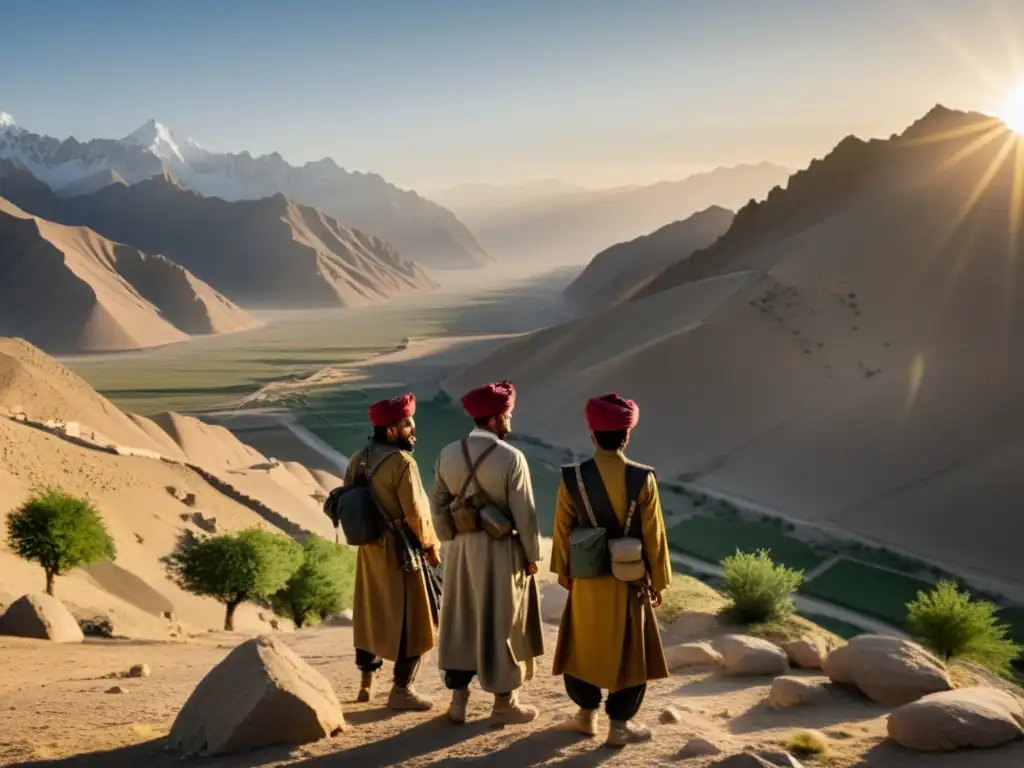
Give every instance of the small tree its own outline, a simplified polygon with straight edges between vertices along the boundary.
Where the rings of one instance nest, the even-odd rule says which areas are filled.
[[[77,567],[116,557],[116,547],[95,507],[88,500],[75,497],[57,488],[46,488],[35,492],[21,507],[9,514],[7,521],[8,542],[13,551],[22,558],[39,563],[45,572],[47,594],[54,595],[55,578]]]
[[[731,601],[728,611],[735,620],[745,624],[756,624],[788,618],[793,612],[792,595],[804,580],[803,572],[794,570],[782,565],[776,565],[764,549],[754,553],[747,553],[737,550],[735,554],[722,560],[724,591]]]
[[[351,605],[354,587],[356,550],[340,546],[319,536],[311,535],[303,542],[303,563],[284,587],[270,598],[270,603],[274,610],[293,619],[297,627],[318,621]]]
[[[247,600],[265,600],[282,588],[302,563],[302,550],[294,540],[256,528],[251,528],[232,535],[223,535],[202,539],[183,537],[174,553],[164,559],[169,573],[176,583],[184,589],[195,594],[213,597],[226,605],[224,629],[231,632],[234,628],[233,619],[238,605]]]
[[[973,660],[1004,676],[1011,676],[1013,662],[1024,649],[1008,637],[1008,626],[999,622],[996,614],[997,606],[990,602],[973,599],[969,592],[959,590],[955,582],[943,579],[932,592],[919,592],[916,599],[907,605],[908,611],[907,623],[912,633],[925,645],[945,660],[958,657]]]

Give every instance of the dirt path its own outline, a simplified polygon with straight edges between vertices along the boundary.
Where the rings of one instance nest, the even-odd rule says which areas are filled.
[[[829,705],[784,712],[770,712],[763,704],[770,679],[732,680],[710,673],[677,676],[651,684],[641,717],[655,728],[655,742],[615,753],[597,740],[582,740],[556,730],[557,721],[572,711],[559,679],[549,675],[550,657],[543,660],[539,676],[525,689],[523,699],[542,708],[541,718],[531,727],[490,730],[485,724],[490,698],[474,690],[468,725],[454,727],[443,718],[445,694],[432,654],[425,661],[417,686],[438,698],[439,706],[433,713],[394,715],[383,707],[384,689],[368,705],[353,704],[357,679],[349,629],[326,628],[281,635],[286,642],[333,684],[342,702],[349,727],[339,737],[299,748],[271,748],[244,755],[204,761],[184,760],[164,752],[160,739],[166,735],[180,706],[203,675],[244,637],[215,632],[186,643],[97,642],[69,647],[0,637],[0,655],[4,670],[0,683],[0,765],[121,766],[239,768],[243,766],[439,766],[482,765],[515,768],[544,765],[595,766],[607,763],[635,768],[667,764],[701,768],[710,760],[678,762],[677,755],[688,739],[700,735],[728,748],[779,748],[795,727],[823,729],[833,743],[833,766],[927,766],[931,768],[1008,768],[1024,764],[1024,745],[1020,744],[980,755],[969,753],[944,757],[912,755],[883,745],[885,710],[854,694],[836,690]],[[107,677],[143,661],[153,668],[151,678],[116,681]],[[670,704],[684,714],[680,725],[658,725],[659,712]],[[691,621],[694,632],[673,628],[676,640],[705,633],[708,622]],[[104,693],[113,684],[124,686],[125,694]],[[548,651],[554,648],[554,629],[548,628]]]

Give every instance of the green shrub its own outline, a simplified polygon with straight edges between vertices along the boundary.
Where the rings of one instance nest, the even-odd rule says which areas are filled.
[[[355,576],[356,549],[336,544],[316,535],[310,535],[303,543],[303,562],[284,587],[270,597],[270,603],[274,610],[293,619],[297,627],[317,622],[352,605]]]
[[[944,579],[930,592],[919,592],[916,600],[907,605],[908,612],[907,621],[911,632],[927,647],[944,659],[961,658],[975,661],[1004,676],[1010,676],[1012,663],[1024,649],[1008,637],[1009,627],[999,621],[996,615],[998,608],[993,603],[973,599],[969,592],[959,590],[956,583]]]
[[[36,492],[20,507],[9,515],[7,521],[8,543],[14,553],[25,559],[39,563],[44,570],[46,581],[46,594],[53,595],[55,578],[77,567],[108,559],[112,560],[116,555],[116,548],[98,512],[88,500],[75,497],[57,488],[46,488]]]
[[[735,554],[722,560],[724,591],[731,601],[727,611],[733,619],[745,624],[758,624],[780,620],[792,614],[793,610],[792,595],[803,581],[803,573],[774,563],[765,549],[754,553],[748,553],[737,550]]]
[[[170,576],[182,588],[194,594],[213,597],[226,605],[224,629],[231,632],[234,628],[233,619],[236,608],[246,600],[266,600],[283,588],[302,563],[303,556],[301,547],[292,539],[256,528],[251,528],[232,535],[222,535],[210,538],[182,537],[175,552],[164,560]]]
[[[806,759],[814,757],[824,757],[828,752],[828,743],[822,734],[812,731],[797,731],[786,741],[786,749],[796,757]]]

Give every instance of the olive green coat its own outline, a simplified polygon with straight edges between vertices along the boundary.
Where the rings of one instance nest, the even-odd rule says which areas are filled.
[[[435,629],[427,589],[422,572],[404,573],[400,570],[396,548],[392,535],[386,535],[379,541],[359,547],[354,588],[353,625],[355,647],[369,652],[385,660],[395,661],[398,657],[403,621],[407,631],[406,656],[419,656],[433,648]],[[373,474],[372,487],[385,512],[396,520],[404,519],[410,531],[416,535],[425,549],[436,548],[439,544],[431,519],[429,503],[415,459],[408,452],[398,451],[384,459]],[[364,449],[351,456],[344,481],[347,486],[353,483]]]
[[[610,576],[573,580],[561,621],[553,666],[554,675],[567,674],[611,692],[643,684],[652,679],[666,678],[669,674],[658,627],[650,601],[638,599],[635,588]],[[672,580],[671,566],[657,484],[652,474],[639,496],[635,514],[641,515],[643,544],[650,568],[651,584],[656,591],[663,592]],[[569,563],[569,539],[577,520],[575,505],[563,481],[559,489],[556,505],[551,570],[558,575],[571,578]],[[624,524],[627,515],[626,460],[621,452],[600,450],[596,455],[596,463],[617,518]]]

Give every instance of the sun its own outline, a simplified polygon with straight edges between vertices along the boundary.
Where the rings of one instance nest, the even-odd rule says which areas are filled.
[[[1024,134],[1024,81],[1021,81],[1009,95],[1005,101],[999,116],[1008,127],[1017,134]]]

